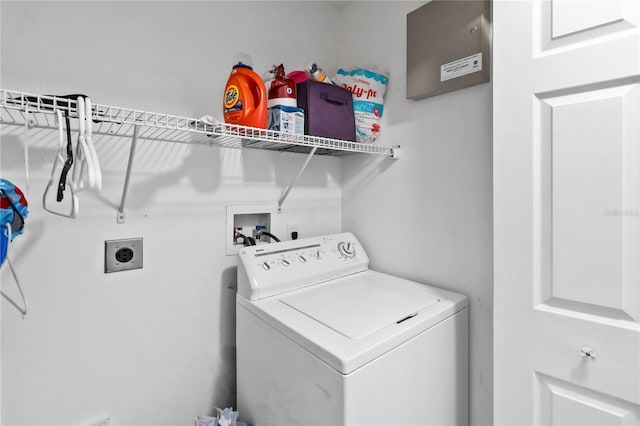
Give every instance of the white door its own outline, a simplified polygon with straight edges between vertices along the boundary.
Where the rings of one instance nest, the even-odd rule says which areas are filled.
[[[497,425],[535,424],[540,425],[639,425],[640,417],[640,0],[620,1],[506,1],[494,1],[494,201],[495,305],[494,324],[494,420]]]

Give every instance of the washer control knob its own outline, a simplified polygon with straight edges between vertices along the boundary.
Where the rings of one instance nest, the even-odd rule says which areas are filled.
[[[281,263],[282,263],[283,266],[290,266],[290,262],[286,259],[282,259]]]
[[[344,257],[348,259],[356,257],[355,256],[355,249],[354,245],[350,242],[340,242],[338,245],[338,250],[340,254]]]
[[[299,258],[300,262],[304,263],[308,260],[302,255],[300,255]]]
[[[263,268],[268,271],[269,269],[270,271],[271,267],[268,262],[265,261],[262,265]]]

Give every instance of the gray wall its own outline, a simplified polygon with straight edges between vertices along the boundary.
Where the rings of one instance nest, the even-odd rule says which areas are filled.
[[[341,40],[340,61],[345,65],[381,66],[391,72],[379,143],[386,145],[402,145],[402,158],[397,161],[376,159],[364,156],[350,157],[343,162],[343,230],[354,232],[368,250],[372,268],[466,294],[470,299],[471,359],[470,363],[471,425],[492,425],[492,130],[491,123],[492,95],[490,83],[418,101],[406,100],[406,14],[425,2],[352,2],[340,15]]]

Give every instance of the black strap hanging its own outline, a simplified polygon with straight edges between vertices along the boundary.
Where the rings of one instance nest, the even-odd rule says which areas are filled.
[[[67,144],[66,148],[67,158],[63,166],[60,177],[58,185],[57,194],[57,201],[60,202],[63,200],[63,193],[66,188],[67,175],[73,163],[73,154],[70,124],[69,114],[68,110],[65,110],[65,119],[67,138]]]

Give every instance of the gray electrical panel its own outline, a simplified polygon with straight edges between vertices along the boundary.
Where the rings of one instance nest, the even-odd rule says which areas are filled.
[[[445,0],[434,0],[407,14],[407,99],[419,99],[437,95],[490,81],[490,39],[491,35],[490,20],[490,0],[455,1]]]

